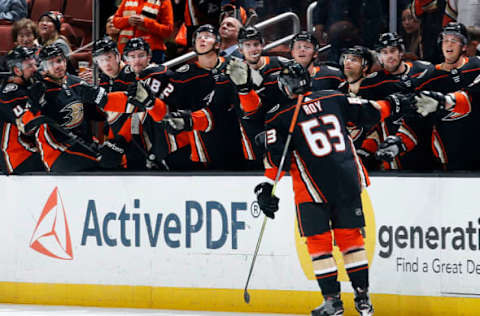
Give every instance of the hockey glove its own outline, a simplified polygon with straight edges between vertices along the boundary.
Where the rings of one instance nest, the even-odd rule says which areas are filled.
[[[125,139],[121,136],[117,135],[115,138],[107,140],[101,145],[100,149],[100,153],[101,157],[100,160],[100,167],[107,169],[115,169],[121,166],[122,158],[125,153],[125,149],[127,145]]]
[[[163,120],[166,124],[166,128],[167,132],[174,135],[178,134],[183,131],[191,131],[193,128],[193,123],[192,116],[190,111],[180,110],[176,112],[171,112],[166,114]]]
[[[279,198],[272,194],[273,185],[267,182],[262,182],[255,187],[254,191],[257,197],[257,201],[261,209],[266,216],[272,219],[276,216],[274,214],[279,208],[278,204],[279,202]]]
[[[142,110],[146,109],[150,109],[154,106],[156,98],[149,86],[140,81],[130,85],[127,89],[127,95],[130,103]]]
[[[236,58],[232,58],[229,62],[226,69],[227,74],[231,80],[236,86],[239,93],[248,93],[253,87],[251,76],[251,72],[249,66],[245,62],[240,59]]]
[[[28,87],[28,95],[29,99],[28,101],[30,105],[32,112],[35,113],[41,109],[46,103],[45,96],[46,88],[45,84],[41,81],[36,81]]]
[[[416,102],[417,112],[424,117],[428,115],[437,111],[442,110],[448,105],[455,105],[455,99],[450,95],[445,95],[439,92],[431,91],[421,91],[419,96],[415,96]]]
[[[393,161],[395,157],[401,153],[406,151],[406,147],[399,136],[391,135],[386,138],[384,142],[380,144],[379,148],[375,154],[377,159],[389,162]]]
[[[415,110],[414,106],[415,102],[414,93],[408,93],[406,94],[402,93],[396,93],[388,95],[385,99],[391,104],[391,112],[390,116],[394,123],[399,123],[402,117],[411,112]]]

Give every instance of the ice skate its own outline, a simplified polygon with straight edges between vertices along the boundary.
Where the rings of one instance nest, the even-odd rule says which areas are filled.
[[[355,297],[354,301],[356,310],[357,310],[360,315],[361,316],[369,316],[373,315],[374,311],[372,304],[369,297],[368,292],[366,289],[362,289],[358,288],[355,291]]]
[[[311,312],[311,316],[342,316],[344,312],[343,303],[340,298],[340,295],[338,294],[339,295],[327,296],[324,297],[324,301],[320,306],[316,308]]]

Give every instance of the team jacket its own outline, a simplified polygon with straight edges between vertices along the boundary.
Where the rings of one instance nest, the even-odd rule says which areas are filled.
[[[284,172],[289,170],[292,177],[296,203],[312,202],[321,203],[332,202],[346,199],[359,195],[363,185],[368,185],[369,181],[366,171],[362,165],[346,127],[346,122],[352,122],[359,126],[371,127],[390,114],[390,104],[385,101],[378,101],[381,111],[377,110],[370,102],[356,98],[349,98],[339,91],[335,90],[323,90],[306,93],[302,103],[292,136],[290,151],[285,161]],[[274,179],[280,162],[288,132],[295,109],[296,100],[292,100],[288,103],[282,104],[276,111],[268,113],[266,118],[267,142],[267,155],[265,161],[265,174],[269,179]]]
[[[420,61],[414,61],[412,62],[406,62],[407,70],[403,75],[394,75],[384,70],[372,73],[361,82],[357,96],[370,100],[382,100],[387,96],[394,93],[401,92],[409,93],[414,91],[413,80],[425,71],[434,67],[431,63]],[[424,142],[418,145],[415,150],[411,151],[406,155],[397,156],[395,160],[389,163],[385,162],[383,165],[384,169],[395,169],[424,170],[432,167],[433,158],[429,149],[428,142]],[[383,122],[379,123],[375,128],[368,132],[364,141],[362,143],[360,147],[370,153],[374,153],[378,148],[379,143],[383,142],[388,135],[394,135],[400,127],[405,133],[414,129],[421,133],[423,126],[420,122],[411,127],[405,124],[395,124],[389,117]],[[411,120],[410,124],[414,124]]]
[[[173,31],[173,12],[172,5],[170,0],[123,0],[116,12],[113,20],[114,26],[120,29],[118,44],[119,51],[122,53],[124,46],[130,38],[141,37],[149,44],[152,50],[166,50],[165,41]],[[143,24],[135,27],[130,25],[128,21],[130,16],[136,14],[141,15],[144,19]]]
[[[429,115],[426,119],[425,124],[429,124],[430,128],[431,145],[434,154],[448,170],[475,170],[479,168],[480,156],[480,147],[471,145],[476,143],[476,136],[480,119],[480,110],[477,105],[480,95],[478,87],[474,82],[480,78],[480,58],[476,57],[465,57],[465,64],[460,68],[447,71],[441,69],[441,65],[437,65],[414,80],[414,84],[417,90],[431,90],[446,93],[453,92],[464,89],[468,89],[470,101],[468,110],[442,112],[442,111]]]
[[[217,65],[211,70],[203,68],[197,63],[187,64],[179,68],[172,76],[171,80],[172,86],[166,101],[173,110],[183,109],[192,111],[193,125],[194,131],[187,132],[191,148],[191,161],[202,162],[215,169],[238,169],[238,161],[242,162],[242,158],[240,138],[240,130],[237,116],[235,112],[235,105],[238,100],[233,85],[224,72],[226,65],[224,57],[219,57]]]
[[[28,136],[20,132],[17,126],[17,120],[23,115],[27,108],[28,97],[26,85],[18,84],[12,81],[7,83],[1,88],[0,99],[0,123],[2,135],[1,149],[2,155],[0,159],[2,170],[10,174],[15,173],[21,169],[24,171],[39,171],[43,169],[33,135]],[[26,168],[22,169],[22,163]],[[35,160],[39,163],[34,163]]]

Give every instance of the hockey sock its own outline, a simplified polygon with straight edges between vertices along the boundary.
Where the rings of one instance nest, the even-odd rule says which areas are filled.
[[[337,280],[338,273],[336,263],[331,253],[312,258],[313,267],[316,279],[322,292],[324,296],[336,294],[340,292],[340,284]]]
[[[346,270],[349,276],[353,288],[355,289],[359,288],[364,289],[368,289],[368,262],[365,249],[363,248],[358,248],[343,253],[343,256]]]

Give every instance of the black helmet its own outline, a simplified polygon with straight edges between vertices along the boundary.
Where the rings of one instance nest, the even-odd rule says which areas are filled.
[[[40,50],[39,57],[41,61],[47,60],[57,56],[61,56],[65,58],[65,55],[63,51],[59,45],[55,44],[51,44],[46,46],[45,46]]]
[[[136,37],[137,38],[133,38],[129,39],[125,46],[123,50],[123,54],[126,55],[131,51],[139,50],[143,50],[147,52],[148,54],[152,54],[151,53],[150,45],[142,38]]]
[[[213,25],[209,24],[206,24],[199,26],[194,32],[192,36],[192,44],[194,48],[196,39],[198,33],[203,32],[207,32],[211,33],[215,35],[216,41],[218,43],[220,43],[221,39],[218,31]]]
[[[293,94],[302,94],[306,92],[311,89],[311,79],[310,75],[306,69],[301,65],[295,62],[288,62],[282,69],[278,76],[278,83],[281,91],[285,93],[289,98]]]
[[[238,42],[241,43],[245,41],[252,40],[257,40],[264,44],[264,39],[262,34],[256,27],[252,26],[247,26],[249,27],[243,27],[239,30],[238,37]]]
[[[374,58],[371,52],[366,47],[358,45],[353,46],[353,47],[343,50],[340,59],[339,63],[342,68],[344,64],[345,55],[353,55],[358,56],[362,58],[362,67],[367,67],[367,71],[369,71],[374,62]]]
[[[10,51],[8,53],[6,57],[7,61],[7,65],[13,70],[14,65],[20,68],[21,68],[21,64],[24,60],[32,58],[35,58],[35,51],[26,47],[22,46],[17,46],[17,47]]]
[[[319,44],[319,43],[313,34],[306,31],[301,31],[295,35],[292,39],[290,43],[290,50],[292,50],[295,43],[295,42],[300,41],[306,41],[311,43],[312,44],[313,44],[315,51],[318,51],[320,47]]]
[[[401,52],[405,51],[405,48],[403,39],[395,32],[387,32],[389,33],[384,33],[380,35],[376,44],[376,50],[379,51],[384,48],[389,46],[393,47],[397,47]]]
[[[441,33],[439,34],[438,39],[438,44],[440,45],[443,39],[443,35],[448,34],[452,34],[457,36],[461,38],[464,46],[465,45],[467,44],[469,40],[469,35],[467,30],[464,24],[457,22],[449,22],[443,29]]]
[[[109,36],[105,36],[101,39],[97,40],[94,44],[92,52],[92,56],[95,57],[99,56],[110,51],[115,51],[113,52],[118,53],[118,50],[116,42],[112,40],[113,39]]]

